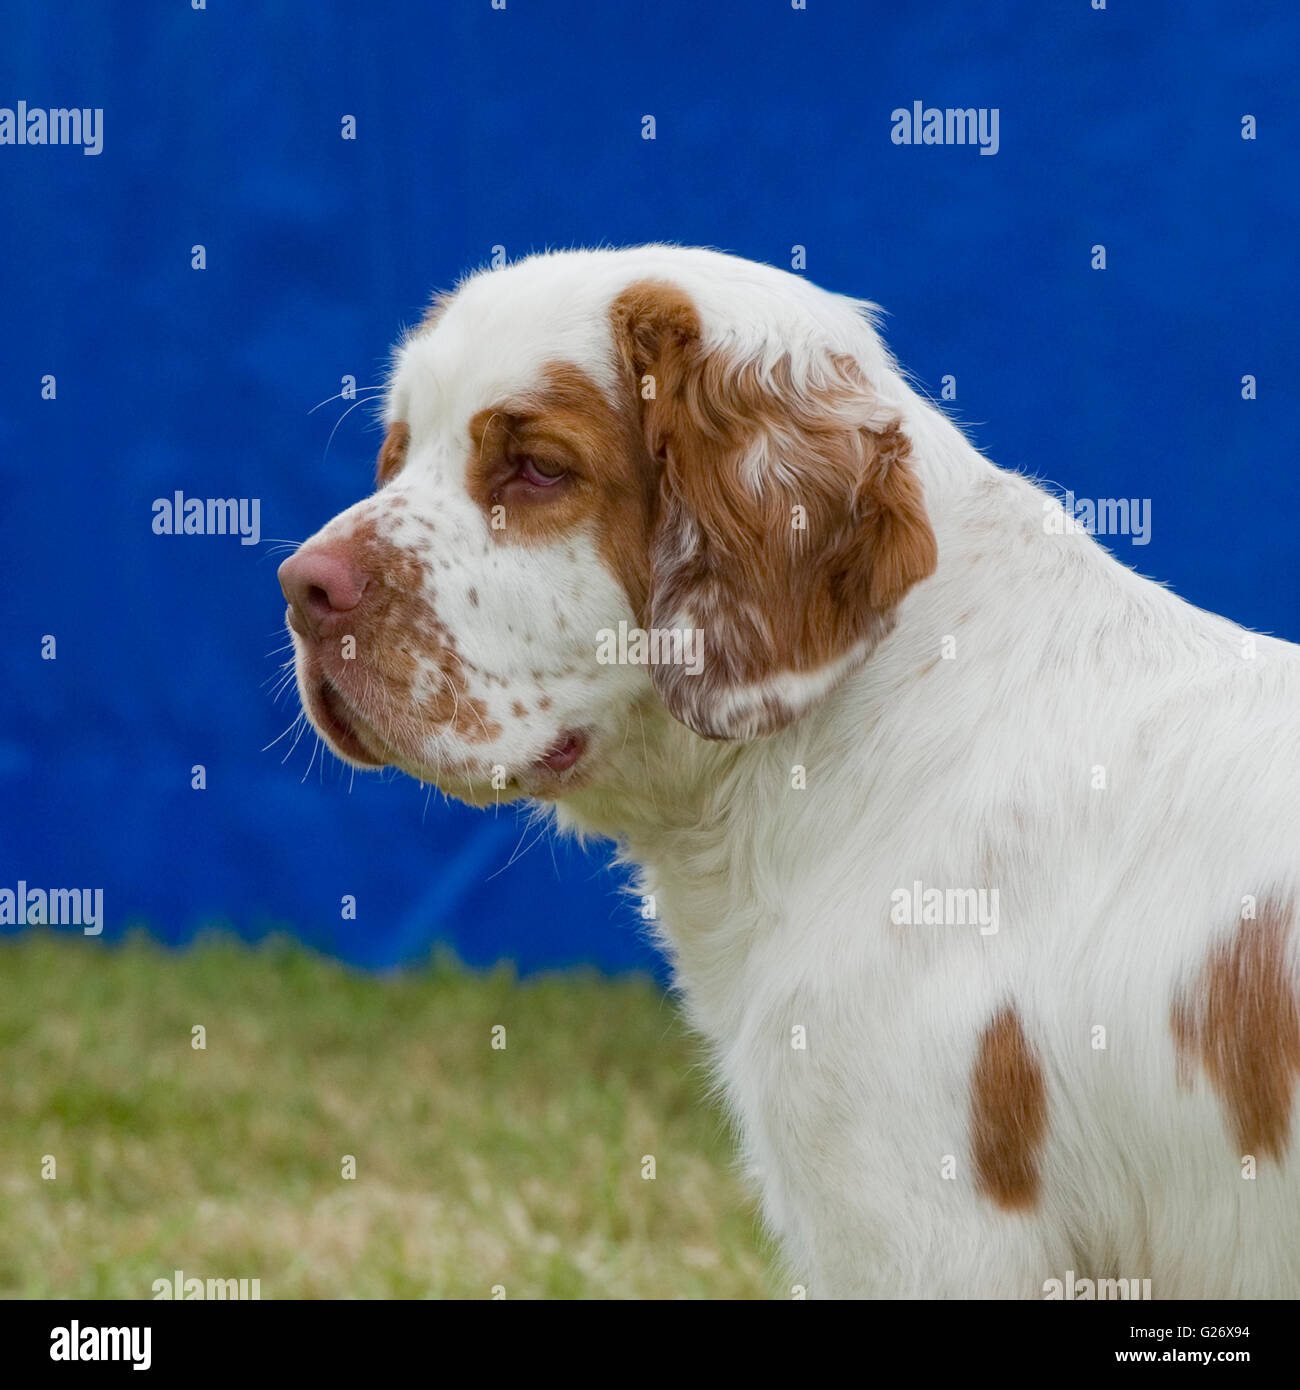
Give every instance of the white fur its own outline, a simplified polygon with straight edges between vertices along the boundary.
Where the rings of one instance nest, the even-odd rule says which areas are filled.
[[[642,672],[591,667],[583,681],[554,689],[550,723],[480,753],[530,786],[523,764],[565,727],[592,728],[597,768],[558,808],[561,825],[617,840],[657,905],[660,933],[692,1022],[709,1041],[771,1224],[783,1241],[789,1280],[814,1294],[884,1297],[1040,1297],[1048,1279],[1150,1277],[1154,1297],[1300,1295],[1300,1194],[1294,1136],[1283,1164],[1262,1160],[1247,1181],[1223,1104],[1201,1074],[1180,1090],[1169,1022],[1172,996],[1237,924],[1245,895],[1290,894],[1300,873],[1300,663],[1295,646],[1260,636],[1250,658],[1242,631],[1128,570],[1085,533],[1051,534],[1040,487],[994,466],[896,368],[865,307],[781,272],[704,251],[651,248],[545,255],[468,281],[433,332],[410,338],[398,359],[388,414],[411,422],[415,469],[394,482],[420,507],[448,501],[463,527],[477,527],[457,489],[465,421],[497,396],[530,386],[546,361],[570,360],[615,389],[607,309],[621,287],[650,276],[671,279],[695,299],[710,343],[768,366],[789,353],[799,379],[829,350],[854,357],[888,417],[902,417],[939,546],[939,569],[903,599],[894,631],[792,726],[762,741],[707,743],[666,714]],[[1041,1157],[1042,1198],[1029,1214],[1005,1213],[978,1192],[970,1158],[970,1077],[979,1033],[1012,1000],[1045,1071],[1049,1127]],[[551,604],[566,604],[585,629],[633,618],[591,548],[519,558],[526,588],[501,591],[532,614],[538,654],[556,646]],[[891,924],[891,894],[914,883],[1000,891],[999,929]],[[464,650],[513,664],[489,599],[447,618]],[[455,560],[489,594],[480,537]]]

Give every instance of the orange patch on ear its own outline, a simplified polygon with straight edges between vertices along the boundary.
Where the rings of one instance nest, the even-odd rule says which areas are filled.
[[[1214,945],[1194,983],[1176,993],[1171,1012],[1171,1027],[1178,1052],[1180,1080],[1187,1085],[1199,1061],[1225,1108],[1239,1152],[1283,1159],[1288,1143],[1295,1081],[1300,1072],[1300,1002],[1286,947],[1294,917],[1294,904],[1263,899],[1256,920],[1243,920],[1234,935]]]
[[[937,548],[924,506],[921,486],[910,465],[910,444],[896,422],[875,436],[875,468],[860,486],[857,502],[860,513],[876,515],[867,601],[875,608],[888,608],[897,603],[914,583],[932,573],[937,563]]]
[[[639,417],[647,463],[660,471],[650,554],[651,585],[642,620],[647,627],[673,627],[687,618],[703,632],[703,670],[687,675],[680,667],[658,666],[651,671],[659,694],[673,714],[703,737],[754,737],[773,732],[803,713],[853,657],[864,659],[891,628],[898,600],[937,566],[936,545],[901,422],[883,419],[879,402],[854,357],[828,352],[797,364],[791,352],[770,362],[708,346],[695,304],[679,287],[647,280],[627,288],[611,306],[613,338],[624,373],[626,397]]]
[[[1040,1190],[1039,1155],[1047,1130],[1046,1087],[1037,1054],[1027,1039],[1016,1011],[1010,1004],[995,1015],[980,1036],[971,1081],[971,1141],[978,1191],[1007,1211],[1033,1208]]]
[[[410,437],[409,427],[405,422],[397,421],[391,425],[379,452],[376,468],[376,486],[383,485],[399,472],[405,461]]]

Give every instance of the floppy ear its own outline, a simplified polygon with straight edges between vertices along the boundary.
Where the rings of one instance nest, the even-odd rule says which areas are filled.
[[[651,583],[643,627],[700,630],[703,663],[654,665],[651,678],[670,712],[703,737],[742,739],[773,733],[801,715],[866,657],[893,625],[893,610],[908,589],[936,567],[936,546],[900,423],[885,416],[853,358],[824,352],[796,364],[788,351],[746,361],[704,343],[698,314],[690,298],[670,283],[646,282],[627,289],[614,306],[615,340],[636,396],[647,450],[660,467],[658,510],[650,541]]]

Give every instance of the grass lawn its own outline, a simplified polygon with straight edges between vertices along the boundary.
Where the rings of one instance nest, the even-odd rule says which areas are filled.
[[[252,949],[219,939],[173,954],[139,938],[117,948],[75,937],[35,932],[0,945],[0,1296],[150,1298],[156,1278],[260,1278],[262,1298],[488,1298],[499,1284],[508,1298],[767,1297],[780,1293],[756,1233],[755,1208],[734,1175],[730,1137],[719,1112],[708,1103],[700,1051],[652,982],[565,975],[517,983],[507,972],[475,976],[449,963],[390,979],[361,975],[282,943]],[[491,1047],[493,1026],[505,1026],[505,1050]],[[194,1026],[206,1029],[206,1049],[191,1046]],[[644,1155],[654,1156],[656,1177],[642,1178]],[[56,1176],[42,1178],[44,1156],[54,1156]],[[343,1177],[345,1155],[355,1157],[355,1179]]]

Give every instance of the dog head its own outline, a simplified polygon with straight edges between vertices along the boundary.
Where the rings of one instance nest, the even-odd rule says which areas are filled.
[[[388,392],[376,491],[329,522],[280,567],[304,708],[333,751],[357,766],[395,765],[470,801],[516,796],[556,797],[599,780],[603,758],[627,738],[631,710],[653,700],[703,739],[754,740],[794,722],[864,660],[889,629],[900,598],[936,565],[935,542],[896,407],[889,399],[890,363],[860,304],[821,291],[792,275],[715,253],[657,247],[544,255],[470,278],[401,343]]]

